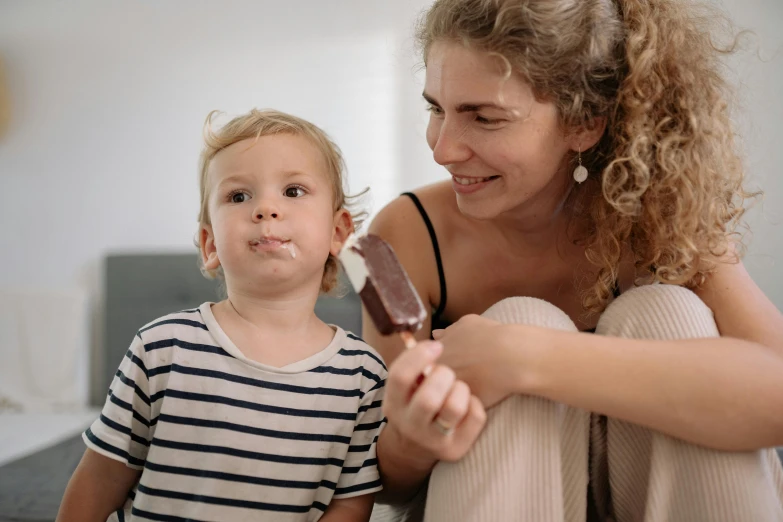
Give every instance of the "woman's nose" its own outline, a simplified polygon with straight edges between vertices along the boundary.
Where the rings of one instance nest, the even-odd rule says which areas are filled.
[[[458,163],[465,161],[471,157],[471,148],[466,144],[465,135],[468,129],[456,127],[452,122],[441,121],[438,129],[433,129],[433,139],[430,145],[433,152],[433,157],[436,162],[441,165],[446,165]]]

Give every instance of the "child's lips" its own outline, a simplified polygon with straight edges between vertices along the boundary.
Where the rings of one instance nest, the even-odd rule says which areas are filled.
[[[275,251],[279,249],[285,249],[290,254],[292,259],[296,259],[296,251],[293,245],[289,239],[272,236],[266,236],[250,241],[250,243],[252,249],[268,252]]]
[[[288,239],[275,236],[263,236],[263,237],[256,239],[250,241],[251,246],[281,246],[291,241]]]

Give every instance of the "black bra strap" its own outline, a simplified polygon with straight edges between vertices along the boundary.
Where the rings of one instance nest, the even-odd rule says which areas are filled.
[[[438,242],[434,228],[428,215],[417,196],[409,191],[401,194],[410,198],[417,208],[428,230],[432,243],[435,255],[438,273],[440,288],[440,302],[433,314],[433,323],[442,314],[445,308],[447,299],[445,275],[444,271]]]

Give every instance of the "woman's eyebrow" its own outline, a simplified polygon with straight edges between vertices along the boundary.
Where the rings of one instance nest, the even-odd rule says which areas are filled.
[[[483,109],[494,109],[508,112],[508,109],[492,102],[471,102],[469,103],[461,103],[456,109],[456,113],[471,112],[477,112]],[[440,104],[431,96],[424,92],[421,94],[425,100],[432,105],[440,107]]]

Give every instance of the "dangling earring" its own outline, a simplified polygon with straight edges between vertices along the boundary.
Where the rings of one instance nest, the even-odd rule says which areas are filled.
[[[580,184],[586,180],[588,176],[588,170],[582,165],[581,150],[579,148],[578,156],[578,160],[579,164],[576,168],[573,173],[573,177],[576,182]]]

